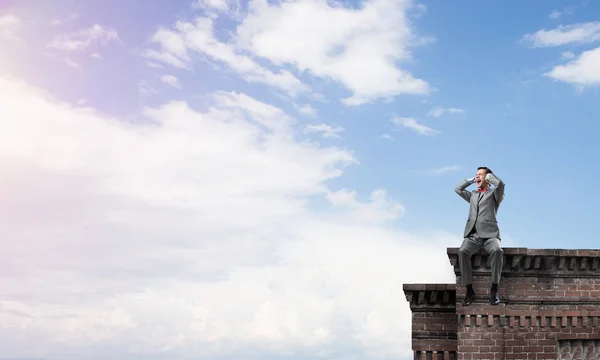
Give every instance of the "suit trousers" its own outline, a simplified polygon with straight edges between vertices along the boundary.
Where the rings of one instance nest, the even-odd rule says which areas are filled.
[[[472,285],[472,268],[471,259],[472,255],[478,251],[483,247],[490,256],[491,264],[491,269],[492,283],[499,284],[503,263],[503,251],[501,247],[500,240],[497,238],[491,238],[487,239],[481,238],[476,234],[473,233],[466,237],[459,249],[459,264],[462,275],[462,281],[464,285]]]

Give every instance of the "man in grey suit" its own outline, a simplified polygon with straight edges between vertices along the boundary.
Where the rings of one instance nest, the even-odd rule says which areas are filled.
[[[464,231],[464,240],[459,250],[459,265],[461,270],[463,283],[467,288],[467,294],[462,305],[467,306],[473,302],[475,295],[472,282],[471,256],[483,247],[487,252],[491,259],[492,282],[490,304],[495,305],[499,304],[498,287],[503,264],[503,252],[500,242],[501,236],[496,217],[498,209],[504,197],[505,184],[487,167],[479,167],[474,178],[464,180],[455,188],[455,192],[470,204],[469,216]],[[469,191],[465,189],[475,182],[477,190]],[[490,182],[494,187],[490,189]]]

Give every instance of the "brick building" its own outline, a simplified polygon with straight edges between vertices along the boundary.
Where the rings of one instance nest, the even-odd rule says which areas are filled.
[[[501,305],[493,306],[488,303],[491,280],[487,254],[483,250],[473,256],[473,282],[477,296],[473,305],[464,307],[460,304],[465,295],[465,289],[462,285],[458,260],[458,248],[448,248],[447,252],[457,278],[457,284],[404,284],[404,291],[412,312],[412,345],[415,360],[497,359],[600,359],[600,250],[566,250],[511,248],[504,248],[504,265],[500,287]]]

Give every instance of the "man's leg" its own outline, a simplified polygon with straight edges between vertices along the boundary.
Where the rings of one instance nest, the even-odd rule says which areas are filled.
[[[462,278],[462,282],[467,288],[467,295],[465,299],[462,304],[465,306],[469,305],[473,302],[474,298],[474,292],[472,284],[472,277],[471,256],[480,249],[482,245],[479,239],[470,236],[465,238],[464,238],[463,242],[460,247],[458,256],[459,260],[459,265],[461,270]]]
[[[491,238],[486,240],[484,244],[484,248],[490,257],[491,263],[491,272],[492,280],[491,297],[490,302],[492,305],[496,305],[500,303],[500,300],[498,294],[498,285],[500,280],[503,263],[503,250],[501,247],[500,240],[496,238]]]

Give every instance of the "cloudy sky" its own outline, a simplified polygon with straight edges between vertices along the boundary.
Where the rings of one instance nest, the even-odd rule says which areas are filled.
[[[241,359],[346,360],[411,358],[410,312],[402,291],[402,283],[454,281],[445,248],[460,245],[468,205],[453,192],[454,185],[487,164],[508,185],[499,216],[504,245],[537,248],[596,248],[597,242],[588,226],[597,221],[597,146],[600,67],[600,2],[538,1],[467,2],[391,0],[345,1],[189,0],[1,1],[0,15],[0,349],[6,359]]]

